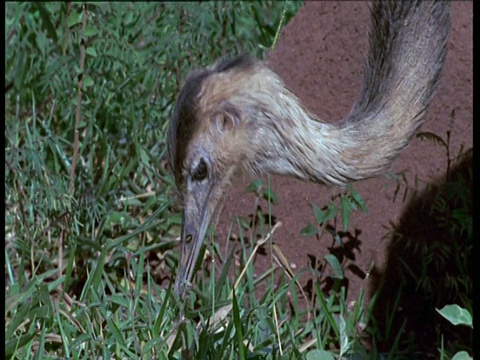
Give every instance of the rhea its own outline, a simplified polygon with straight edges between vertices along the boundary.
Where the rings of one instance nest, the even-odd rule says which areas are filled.
[[[364,69],[363,82],[359,97],[348,116],[335,123],[325,123],[305,108],[297,97],[286,88],[281,78],[263,63],[246,55],[220,60],[210,68],[191,72],[181,89],[169,127],[169,151],[170,161],[183,210],[180,259],[175,286],[176,293],[182,298],[190,284],[197,259],[207,228],[217,221],[225,194],[236,175],[242,172],[252,176],[262,173],[285,175],[312,182],[338,185],[383,174],[422,123],[437,86],[446,55],[446,45],[450,27],[450,6],[448,2],[417,1],[375,1],[370,7],[371,21],[369,36],[369,50]]]

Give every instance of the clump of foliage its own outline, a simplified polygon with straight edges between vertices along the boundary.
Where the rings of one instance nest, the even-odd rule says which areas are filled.
[[[6,358],[27,358],[34,353],[61,357],[139,357],[162,349],[162,342],[144,347],[144,341],[161,338],[159,332],[166,331],[168,312],[161,299],[164,291],[152,284],[163,282],[179,257],[173,250],[180,220],[178,209],[173,204],[172,180],[166,165],[166,128],[178,90],[188,71],[195,67],[208,65],[221,56],[249,52],[261,58],[272,42],[283,13],[288,21],[301,4],[269,2],[237,3],[223,1],[203,3],[10,3],[6,4],[5,63],[6,93],[5,121],[6,343]]]

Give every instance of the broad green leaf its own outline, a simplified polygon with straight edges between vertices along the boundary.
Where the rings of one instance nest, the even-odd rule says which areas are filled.
[[[443,317],[449,321],[454,325],[465,325],[473,328],[472,317],[470,313],[465,309],[455,304],[451,305],[447,305],[440,310],[436,309],[438,313],[440,313]]]
[[[326,214],[326,212],[321,210],[319,207],[313,204],[312,203],[312,207],[314,215],[314,216],[318,224],[322,224],[325,220]]]
[[[251,192],[256,192],[263,186],[263,182],[262,179],[258,179],[254,180],[251,180],[250,184],[247,187],[246,191]]]
[[[300,234],[303,236],[310,236],[315,235],[319,232],[318,231],[317,227],[316,227],[310,223],[308,225],[301,229]]]
[[[337,216],[338,212],[338,209],[336,205],[332,202],[330,202],[327,207],[324,221],[328,221],[333,219]]]
[[[86,50],[86,53],[91,56],[93,57],[97,57],[97,53],[95,49],[96,48],[90,47],[89,46]]]
[[[85,76],[83,80],[83,85],[86,89],[87,88],[94,85],[94,82],[92,78],[88,76]]]
[[[67,21],[67,26],[70,28],[82,22],[82,18],[83,14],[82,12],[78,13],[72,12],[69,17]]]
[[[273,204],[277,204],[278,202],[278,197],[274,191],[270,189],[268,190],[269,189],[265,190],[263,195],[264,199],[268,201]]]
[[[316,350],[309,351],[306,356],[306,359],[309,360],[334,360],[335,358],[332,353],[328,351],[315,349]]]
[[[90,37],[98,34],[99,32],[100,31],[96,28],[91,26],[87,26],[85,30],[84,35],[86,37]]]
[[[461,352],[457,352],[452,358],[452,360],[473,360],[473,356],[472,358],[466,351],[459,351]]]
[[[340,203],[341,207],[342,222],[343,226],[343,230],[344,232],[348,230],[352,206],[351,207],[350,199],[346,197],[341,197]]]
[[[362,197],[361,196],[353,187],[354,186],[349,185],[349,189],[351,196],[357,205],[359,205],[361,209],[363,212],[367,212],[367,209],[366,204]]]
[[[331,254],[328,254],[324,256],[325,258],[332,268],[334,273],[334,277],[339,279],[343,279],[344,277],[343,269],[342,269],[340,264],[338,260],[335,256]]]

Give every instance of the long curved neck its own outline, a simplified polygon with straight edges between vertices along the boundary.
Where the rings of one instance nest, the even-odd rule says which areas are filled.
[[[265,79],[277,87],[269,99],[256,96],[258,112],[255,122],[264,126],[257,126],[253,137],[254,147],[261,150],[252,155],[252,170],[295,176],[304,180],[342,185],[349,181],[380,175],[406,145],[423,120],[426,109],[430,103],[439,79],[445,58],[446,46],[450,25],[449,4],[444,2],[379,2],[372,4],[372,27],[370,33],[370,50],[366,65],[362,90],[359,99],[348,116],[337,124],[329,124],[322,122],[306,110],[292,93],[285,89],[280,79],[272,72],[264,74]]]
[[[256,149],[254,161],[248,162],[254,172],[264,172],[292,176],[306,181],[342,185],[352,180],[361,178],[360,163],[355,155],[359,151],[364,153],[372,151],[372,146],[364,146],[361,134],[352,129],[333,124],[324,123],[316,118],[303,107],[298,99],[285,89],[283,93],[277,93],[276,99],[269,104],[276,104],[275,108],[269,107],[269,112],[261,112],[262,119],[255,120],[264,125],[256,131],[252,141],[252,148]],[[371,158],[371,154],[362,158]],[[361,151],[362,146],[366,149]]]

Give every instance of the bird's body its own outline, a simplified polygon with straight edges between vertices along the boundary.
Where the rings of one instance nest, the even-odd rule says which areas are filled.
[[[169,150],[176,183],[184,206],[180,269],[175,289],[183,297],[185,286],[190,280],[201,243],[208,226],[218,215],[223,196],[234,174],[245,172],[249,174],[266,173],[288,175],[308,181],[344,185],[348,182],[382,174],[404,147],[421,124],[438,82],[445,58],[450,22],[449,2],[415,1],[379,1],[373,3],[371,11],[372,24],[369,35],[369,54],[364,70],[364,80],[359,98],[346,118],[334,124],[325,123],[309,112],[285,86],[281,78],[262,63],[246,56],[222,60],[209,69],[195,72],[188,78],[180,94],[170,126],[169,137]]]

